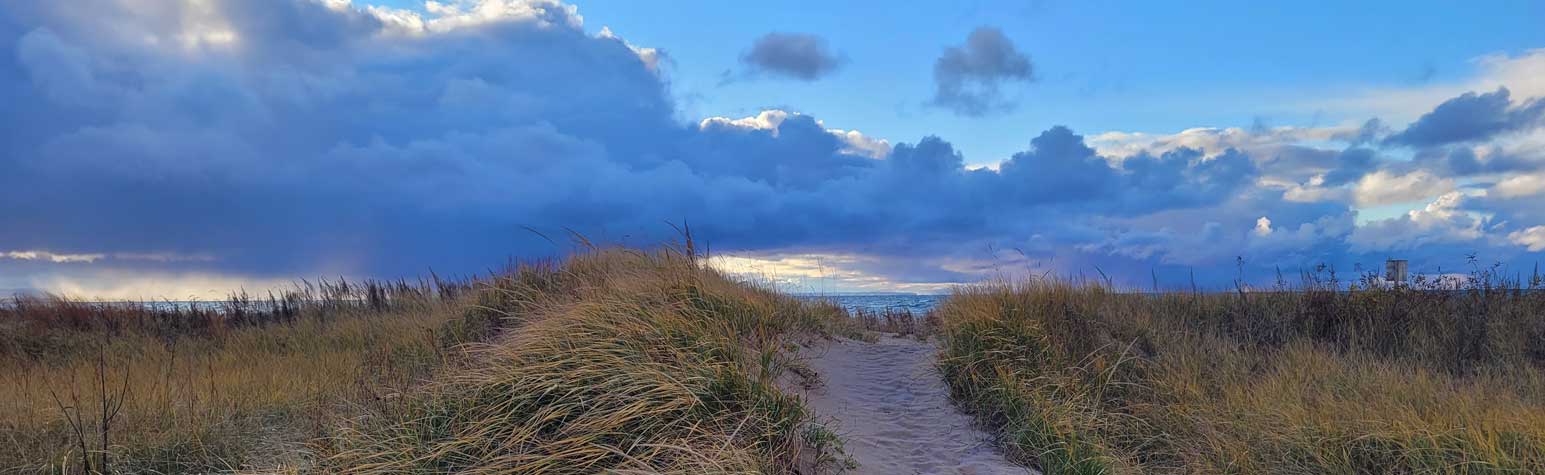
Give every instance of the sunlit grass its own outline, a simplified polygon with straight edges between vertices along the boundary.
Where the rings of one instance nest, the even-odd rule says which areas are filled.
[[[328,471],[354,474],[427,473],[793,473],[800,459],[825,460],[802,453],[812,423],[800,400],[779,391],[776,380],[795,364],[789,351],[799,339],[828,334],[843,314],[833,306],[806,303],[772,291],[737,283],[702,268],[682,254],[616,251],[576,257],[564,269],[572,297],[536,303],[521,321],[521,328],[475,350],[478,365],[437,381],[431,389],[402,402],[399,407],[365,416],[336,439]]]
[[[161,305],[89,303],[56,298],[29,299],[0,308],[0,374],[7,375],[0,389],[0,473],[183,473],[252,468],[303,467],[311,462],[310,440],[327,432],[327,427],[351,405],[375,401],[411,387],[434,370],[460,358],[455,346],[490,333],[496,321],[468,312],[467,284],[398,288],[387,295],[379,283],[365,283],[358,287],[336,283],[278,297],[275,305],[229,302],[220,310]]]
[[[319,285],[303,295],[252,301],[236,298],[222,309],[86,303],[61,299],[31,299],[0,309],[0,373],[8,377],[0,389],[0,473],[203,473],[232,471],[298,473],[788,473],[842,460],[839,442],[810,418],[800,400],[780,390],[780,379],[807,373],[791,351],[807,339],[860,332],[835,305],[804,302],[760,286],[734,281],[699,265],[689,247],[687,252],[603,250],[577,255],[563,262],[526,265],[468,283]]]
[[[1303,288],[1265,292],[1135,294],[1114,292],[1102,286],[1050,281],[986,284],[961,289],[940,308],[946,342],[940,365],[961,404],[999,432],[1002,444],[1014,458],[1053,473],[1545,473],[1545,351],[1545,293],[1529,289],[1538,282],[1499,282],[1494,275],[1478,275],[1455,288],[1453,281],[1388,289],[1367,278],[1347,292],[1344,285],[1310,279]]]

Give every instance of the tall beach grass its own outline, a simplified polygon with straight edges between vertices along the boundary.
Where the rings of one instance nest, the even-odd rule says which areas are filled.
[[[1545,473],[1545,297],[1538,278],[1505,280],[1489,270],[1479,270],[1466,279],[1424,280],[1391,286],[1369,275],[1350,285],[1323,274],[1307,274],[1302,285],[1218,293],[1119,293],[1105,285],[1052,280],[991,283],[961,288],[939,308],[945,341],[939,364],[959,403],[998,433],[1001,444],[1015,459],[1051,473],[1259,473],[1288,474],[1445,473],[1465,474]]]
[[[845,314],[834,305],[804,302],[768,289],[740,283],[697,265],[690,253],[614,250],[574,257],[564,266],[558,286],[545,292],[524,292],[518,279],[500,280],[493,285],[495,300],[484,305],[516,321],[518,329],[473,349],[477,364],[435,381],[432,386],[389,409],[367,414],[333,438],[327,471],[346,474],[437,473],[792,473],[835,458],[812,452],[822,433],[798,399],[781,391],[779,381],[801,365],[790,352],[803,340],[830,335]]]
[[[221,303],[170,303],[88,302],[53,296],[19,297],[0,306],[0,435],[0,473],[33,474],[102,473],[200,473],[254,469],[293,469],[310,465],[315,459],[310,440],[329,432],[328,426],[353,405],[368,403],[406,389],[438,368],[458,359],[457,345],[492,335],[500,321],[466,310],[475,297],[474,282],[433,280],[419,283],[334,281],[309,284],[260,301],[239,294]]]
[[[592,250],[561,261],[529,263],[471,281],[404,283],[319,283],[261,300],[238,296],[218,305],[99,303],[56,298],[24,298],[0,307],[0,455],[0,474],[137,473],[791,473],[841,461],[833,435],[810,418],[799,399],[779,390],[811,374],[792,354],[797,344],[837,332],[858,332],[838,306],[801,301],[761,286],[740,282],[701,266],[689,247],[683,251]]]

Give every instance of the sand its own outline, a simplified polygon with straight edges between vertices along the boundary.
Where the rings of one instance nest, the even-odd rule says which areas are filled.
[[[816,346],[805,353],[811,367],[824,379],[824,384],[805,392],[808,404],[820,417],[832,420],[831,426],[846,440],[846,449],[860,465],[856,474],[1013,474],[1022,475],[1036,472],[1009,463],[991,444],[987,434],[973,427],[970,417],[960,412],[948,398],[948,389],[933,365],[936,346],[910,339],[884,337],[877,344],[841,339]]]

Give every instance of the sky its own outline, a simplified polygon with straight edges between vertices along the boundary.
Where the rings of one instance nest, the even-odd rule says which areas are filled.
[[[0,292],[41,291],[100,298],[211,298],[237,288],[260,290],[320,276],[379,277],[481,273],[514,259],[570,253],[572,232],[602,243],[644,246],[670,241],[685,222],[725,270],[761,276],[797,291],[942,291],[952,285],[1003,276],[1104,274],[1132,287],[1227,286],[1237,278],[1259,283],[1324,264],[1348,273],[1378,268],[1387,257],[1410,259],[1413,272],[1438,274],[1494,265],[1527,274],[1545,253],[1545,105],[1545,7],[1537,2],[1185,2],[788,2],[477,0],[273,0],[86,0],[0,4]]]

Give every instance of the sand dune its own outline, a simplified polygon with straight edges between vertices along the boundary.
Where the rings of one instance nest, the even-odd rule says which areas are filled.
[[[846,448],[861,465],[854,474],[1026,474],[1035,472],[1010,463],[989,444],[988,435],[973,427],[970,418],[957,410],[948,399],[948,389],[932,365],[935,348],[933,344],[898,338],[884,338],[872,344],[842,339],[812,349],[806,354],[812,366],[824,378],[825,384],[806,393],[810,407],[822,417],[835,419],[834,428],[846,439]]]

